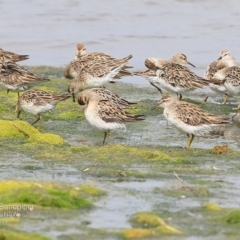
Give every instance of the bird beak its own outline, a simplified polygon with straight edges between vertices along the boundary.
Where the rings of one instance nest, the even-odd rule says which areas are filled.
[[[186,63],[194,67],[196,66],[189,62]]]
[[[159,107],[157,108],[162,107],[163,101],[164,100],[162,100],[158,102],[157,107]]]
[[[159,101],[157,105],[151,109],[154,110],[160,107],[163,107],[161,106],[163,102],[164,101]]]

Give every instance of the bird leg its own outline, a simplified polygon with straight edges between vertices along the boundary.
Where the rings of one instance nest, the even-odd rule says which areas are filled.
[[[17,104],[15,109],[14,112],[18,112],[18,104]],[[18,96],[18,100],[20,96],[19,93],[19,92],[17,92]],[[7,92],[8,93],[11,91],[8,89]]]
[[[17,104],[14,112],[18,112],[18,104]],[[17,92],[17,93],[18,95],[18,100],[20,96],[19,92]]]
[[[240,105],[239,103],[237,110],[237,111],[231,118],[233,121],[234,123],[234,117],[240,113]]]
[[[104,132],[104,137],[102,145],[106,144],[105,143],[105,142],[107,135],[107,131]]]
[[[17,104],[15,110],[13,111],[18,113],[18,104]]]
[[[110,135],[110,131],[108,130],[104,132],[104,137],[102,146],[103,144],[104,146],[106,138]]]
[[[40,121],[39,120],[38,130],[40,131],[42,124],[42,117],[43,116],[39,115]]]
[[[192,142],[194,138],[194,135],[192,134],[187,134],[188,137],[188,141],[187,148],[190,148]]]
[[[178,95],[177,93],[178,99],[180,102],[182,99],[182,94],[180,92]]]
[[[149,83],[156,88],[157,88],[161,95],[163,94],[161,89],[154,84],[153,83]]]
[[[226,104],[226,103],[228,99],[228,94],[225,94],[225,96],[224,100],[222,104]]]
[[[202,101],[206,102],[207,102],[207,101],[209,97],[210,96],[206,96],[204,100]]]
[[[39,121],[40,121],[38,126],[38,130],[40,130],[41,127],[42,117],[41,115],[38,115],[38,117],[36,121],[31,124],[32,125],[33,125]]]
[[[20,118],[21,111],[18,109],[17,114],[17,118]]]
[[[75,102],[75,93],[73,92],[72,94],[73,102]]]

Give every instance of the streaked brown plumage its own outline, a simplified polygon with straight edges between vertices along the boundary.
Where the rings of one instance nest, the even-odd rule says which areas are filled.
[[[26,60],[29,58],[29,55],[21,55],[8,51],[6,51],[0,48],[0,52],[4,57],[5,60],[8,61],[16,62]]]
[[[220,56],[218,59],[218,60],[212,62],[208,67],[204,75],[204,77],[208,80],[209,80],[213,77],[216,72],[226,67],[238,66],[238,65],[235,59],[230,51],[226,49],[225,49],[220,52]]]
[[[11,91],[18,92],[18,96],[19,96],[19,92],[24,91],[32,87],[34,84],[43,82],[47,81],[51,81],[48,78],[44,77],[39,77],[35,75],[31,72],[15,63],[10,61],[6,61],[1,59],[0,62],[0,85],[5,86],[3,87],[7,88],[7,92]]]
[[[76,77],[83,68],[87,68],[92,64],[98,63],[103,64],[120,64],[124,62],[128,61],[134,56],[130,55],[121,59],[117,59],[109,55],[102,53],[96,52],[88,53],[86,50],[85,46],[81,44],[77,44],[76,58],[72,61],[70,63],[66,68],[64,74],[65,77],[71,79]],[[129,68],[133,68],[131,67],[126,64],[123,69],[119,72],[119,74],[115,76],[115,79],[118,79],[124,76],[132,76],[132,73],[127,70]]]
[[[111,130],[119,130],[117,129],[125,130],[126,128],[125,123],[139,121],[144,120],[143,115],[136,115],[129,113],[122,108],[117,104],[112,101],[108,100],[99,100],[89,94],[87,95],[83,92],[79,93],[78,102],[80,107],[84,113],[86,118],[91,125],[99,129],[104,131],[104,135],[103,144],[105,143],[106,138],[108,134]]]
[[[152,74],[156,73],[156,77],[150,77],[145,74],[145,78],[150,82],[150,84],[157,88],[162,95],[161,87],[168,91],[177,93],[179,99],[183,98],[181,92],[192,90],[196,88],[201,88],[209,83],[204,83],[205,79],[199,77],[194,73],[190,71],[187,67],[183,66],[184,64],[188,64],[195,67],[193,64],[188,61],[186,55],[181,53],[177,53],[169,60],[165,60],[158,58],[147,58],[145,61],[145,66],[149,68],[152,71],[146,71],[147,74]],[[137,75],[143,76],[143,72],[137,72],[136,71]],[[185,77],[188,77],[186,81]],[[160,88],[156,85],[160,85]]]
[[[216,81],[218,75],[214,76],[217,72],[225,68],[225,67],[229,67],[238,66],[238,64],[237,62],[230,51],[226,49],[225,49],[220,52],[220,58],[219,56],[218,60],[214,61],[208,66],[204,76],[208,81],[209,79],[209,86],[211,90],[218,93],[225,94],[225,97],[223,103],[224,104],[226,103],[229,96],[229,95],[225,86],[218,81]],[[207,96],[204,101],[206,102],[208,98],[208,96]],[[214,80],[212,79],[215,78]]]
[[[155,71],[160,68],[169,61],[157,58],[152,58],[152,57],[150,58],[146,58],[145,61],[145,65],[148,69],[155,70]]]
[[[234,67],[227,67],[220,70],[216,73],[214,75],[212,79],[215,80],[220,80],[222,85],[224,85],[228,93],[229,93],[234,96],[239,95],[240,95],[240,68],[236,66],[232,66]]]
[[[103,87],[105,83],[112,82],[114,82],[115,77],[124,67],[127,63],[127,58],[124,62],[120,61],[119,63],[107,62],[103,64],[103,63],[94,62],[85,67],[81,69],[81,71],[74,80],[72,80],[68,87],[68,91],[73,94],[73,101],[75,101],[75,93],[76,93],[83,90],[87,88],[98,87]]]
[[[19,119],[21,111],[23,111],[38,116],[37,120],[32,123],[32,125],[36,123],[40,120],[39,129],[41,125],[42,116],[41,115],[47,112],[52,110],[59,102],[71,97],[71,94],[67,93],[61,94],[53,94],[45,91],[39,90],[28,90],[21,95],[18,100],[17,110],[18,110],[17,116]]]
[[[200,108],[194,104],[178,100],[168,94],[164,94],[162,98],[158,104],[159,107],[163,107],[164,111],[163,113],[167,120],[172,124],[178,129],[183,132],[187,133],[188,138],[188,142],[187,146],[189,149],[193,140],[194,136],[205,136],[213,134],[217,135],[220,127],[223,127],[231,122],[231,118],[227,117],[218,116],[205,111]]]
[[[106,100],[110,101],[124,109],[127,108],[131,108],[131,104],[132,105],[137,103],[132,103],[122,98],[118,95],[111,91],[105,88],[90,88],[92,89],[87,89],[81,92],[80,96],[78,97],[78,101],[80,101],[80,99],[85,98],[97,100]]]
[[[189,64],[193,66],[195,66],[194,65],[188,62],[187,59],[186,55],[178,53],[174,55],[172,59],[162,66],[160,69],[156,71],[159,78],[160,85],[162,86],[168,91],[176,93],[179,97],[179,100],[183,99],[182,98],[182,92],[189,91],[207,86],[209,83],[207,80],[201,77],[197,76],[194,72],[191,71],[186,67],[181,64]]]

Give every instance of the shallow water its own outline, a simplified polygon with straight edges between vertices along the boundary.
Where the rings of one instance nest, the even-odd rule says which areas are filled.
[[[229,48],[237,60],[240,56],[239,39],[240,6],[237,0],[209,1],[195,0],[175,1],[171,0],[167,1],[146,0],[142,1],[133,0],[129,1],[125,0],[118,2],[109,0],[101,1],[93,1],[59,0],[57,3],[45,0],[40,1],[18,0],[0,1],[1,17],[0,25],[1,31],[1,48],[30,55],[30,59],[23,63],[27,65],[43,65],[62,66],[68,63],[74,57],[76,44],[80,42],[85,44],[90,52],[95,51],[107,53],[120,58],[133,53],[132,65],[136,70],[145,69],[144,63],[145,57],[159,57],[168,59],[177,52],[182,52],[188,56],[188,60],[197,66],[196,73],[202,76],[208,64],[219,57],[219,53],[222,49]],[[146,80],[139,77],[127,78],[122,81],[144,84]]]
[[[198,67],[193,71],[202,76],[208,64],[217,58],[222,48],[229,48],[237,59],[240,54],[239,39],[240,6],[237,0],[224,1],[162,1],[139,1],[133,0],[113,1],[109,0],[101,1],[89,1],[59,0],[57,5],[54,1],[40,1],[20,0],[0,1],[1,17],[0,25],[1,29],[1,47],[7,50],[30,55],[30,59],[21,64],[30,65],[41,65],[64,66],[74,57],[75,45],[80,42],[85,44],[88,50],[108,53],[117,57],[123,57],[129,54],[133,54],[132,64],[136,70],[145,69],[144,61],[147,56],[169,58],[176,52],[184,52],[190,61]],[[20,153],[1,151],[0,156],[0,169],[1,179],[46,181],[70,183],[75,185],[84,183],[96,186],[106,191],[108,195],[95,203],[96,208],[89,213],[75,212],[71,214],[65,213],[60,213],[60,217],[50,216],[46,213],[35,212],[31,218],[22,219],[21,224],[15,227],[22,231],[35,231],[55,239],[79,239],[80,235],[75,238],[71,234],[80,234],[91,230],[82,229],[82,221],[89,221],[89,227],[95,229],[104,229],[117,232],[124,228],[130,228],[128,220],[131,215],[140,211],[152,211],[177,213],[182,212],[187,213],[189,222],[202,217],[200,213],[196,214],[194,208],[202,206],[207,202],[212,202],[228,208],[240,208],[239,203],[239,162],[235,160],[228,161],[225,157],[208,155],[210,159],[204,159],[199,156],[191,156],[192,163],[175,165],[161,163],[124,166],[118,165],[120,169],[137,171],[141,173],[163,174],[156,177],[143,179],[137,178],[120,178],[94,177],[83,172],[86,164],[76,159],[70,163],[41,159],[37,160]],[[142,125],[129,125],[126,133],[113,133],[109,140],[109,145],[120,144],[140,147],[148,145],[151,149],[165,146],[175,150],[183,151],[186,144],[186,136],[180,133],[172,126],[167,124],[159,109],[159,115],[148,116]],[[76,120],[62,121],[50,119],[44,122],[44,131],[59,134],[71,145],[99,146],[104,134],[94,129],[85,121]],[[193,148],[210,150],[216,145],[222,145],[227,144],[231,149],[240,150],[240,128],[232,125],[227,128],[222,137],[210,139],[195,138],[193,144]],[[172,189],[177,189],[181,193],[182,186],[190,186],[199,187],[201,180],[206,180],[206,187],[210,192],[211,196],[189,197],[184,195],[172,196]],[[122,90],[120,95],[130,101],[159,100],[159,94],[149,87],[144,94],[138,88],[131,92]],[[148,82],[144,79],[139,77],[131,77],[120,81],[149,86]],[[208,89],[204,89],[195,93],[186,94],[187,98],[201,100]],[[203,234],[191,233],[180,239],[206,239]],[[221,97],[214,97],[209,101],[217,104],[221,103]],[[179,182],[173,174],[173,170],[177,172],[183,183]],[[202,224],[200,228],[208,230],[208,225]],[[233,100],[234,104],[230,108],[236,107],[237,100]],[[211,239],[215,239],[214,234],[210,234]],[[195,168],[201,172],[195,173]],[[184,172],[185,166],[189,171]],[[190,181],[196,180],[195,184]]]

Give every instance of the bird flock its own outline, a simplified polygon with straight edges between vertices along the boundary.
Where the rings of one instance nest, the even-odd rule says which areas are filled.
[[[72,97],[73,102],[77,102],[84,113],[87,120],[92,126],[104,131],[103,145],[110,131],[119,129],[123,130],[127,129],[125,123],[145,120],[146,116],[132,114],[128,111],[134,103],[127,101],[105,87],[105,83],[114,83],[123,77],[128,76],[137,76],[144,77],[161,94],[161,98],[157,106],[164,108],[163,114],[168,121],[181,131],[187,134],[188,139],[187,148],[190,148],[193,140],[195,136],[199,136],[220,135],[225,126],[232,121],[232,117],[218,116],[203,110],[196,105],[183,100],[184,93],[190,91],[207,87],[216,92],[225,95],[224,104],[226,103],[229,96],[238,96],[240,93],[240,69],[235,59],[229,50],[222,50],[218,59],[209,64],[203,78],[199,76],[189,69],[186,64],[196,67],[188,61],[187,56],[181,53],[177,53],[168,60],[157,58],[146,58],[145,63],[146,69],[142,71],[130,71],[133,67],[128,63],[133,56],[131,55],[118,59],[104,53],[98,52],[88,53],[84,44],[77,44],[75,57],[66,67],[64,73],[65,78],[72,79],[65,93],[55,95],[48,92],[31,88],[38,83],[50,81],[48,77],[39,77],[18,64],[17,62],[28,59],[29,55],[21,55],[0,49],[0,85],[10,91],[17,92],[18,96],[16,109],[18,119],[22,111],[38,116],[32,125],[40,121],[38,126],[40,130],[43,114],[53,109],[59,102]],[[208,96],[204,100],[206,103]]]

